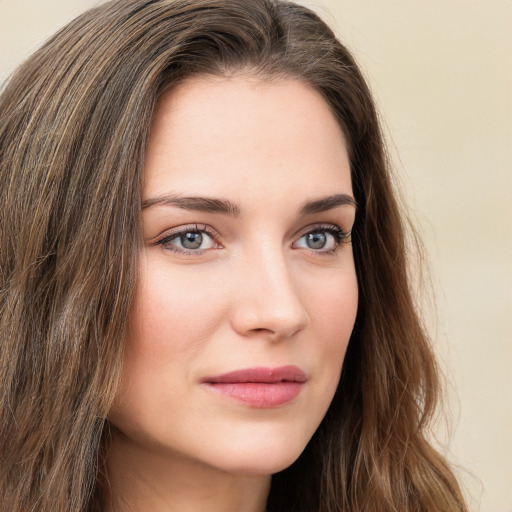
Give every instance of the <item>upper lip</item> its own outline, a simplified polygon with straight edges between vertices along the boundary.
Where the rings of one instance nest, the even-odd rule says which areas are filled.
[[[220,375],[204,378],[203,383],[276,383],[285,381],[290,382],[297,382],[301,383],[307,380],[305,372],[296,366],[291,365],[272,368],[268,367],[257,367],[237,370]]]

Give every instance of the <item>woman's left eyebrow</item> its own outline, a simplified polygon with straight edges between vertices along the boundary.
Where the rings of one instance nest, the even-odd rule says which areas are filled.
[[[341,206],[348,205],[357,208],[357,204],[355,200],[351,195],[343,193],[309,201],[304,204],[300,211],[301,215],[306,215],[323,212]]]

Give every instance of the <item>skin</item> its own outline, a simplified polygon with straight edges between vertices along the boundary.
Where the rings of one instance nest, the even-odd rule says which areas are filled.
[[[190,79],[164,95],[157,106],[148,147],[143,192],[144,245],[140,255],[139,283],[131,315],[122,383],[109,418],[116,429],[108,462],[113,497],[109,510],[262,512],[269,489],[272,474],[287,467],[299,456],[323,418],[335,392],[356,314],[358,291],[350,237],[356,209],[353,204],[324,205],[324,212],[300,212],[306,202],[342,194],[353,196],[344,136],[323,97],[306,85],[290,79],[268,81],[237,74],[231,78],[207,77]],[[207,377],[252,367],[276,367],[296,364],[308,377],[295,399],[276,407],[257,407],[214,392],[202,382]],[[177,197],[203,197],[227,200],[237,206],[237,214],[186,209],[168,200]],[[182,234],[202,235],[201,247],[184,252]],[[325,228],[343,230],[347,236],[340,241]],[[314,231],[315,246],[306,234]]]

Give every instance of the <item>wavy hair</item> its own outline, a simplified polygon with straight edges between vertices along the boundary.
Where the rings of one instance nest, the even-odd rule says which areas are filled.
[[[157,100],[162,92],[195,75],[227,76],[240,71],[262,79],[287,78],[301,81],[321,93],[339,122],[348,142],[354,193],[359,208],[352,240],[360,294],[357,317],[336,395],[322,423],[301,456],[292,466],[273,477],[267,508],[272,512],[399,511],[450,512],[467,510],[456,480],[442,456],[430,445],[425,432],[437,404],[439,389],[435,359],[412,299],[408,274],[405,222],[393,190],[382,137],[371,94],[352,56],[316,13],[294,3],[275,0],[113,0],[87,12],[62,29],[16,71],[0,96],[0,389],[0,501],[3,510],[15,512],[99,512],[104,508],[104,455],[108,447],[108,413],[120,379],[128,314],[135,286],[140,230],[141,184],[148,133]]]

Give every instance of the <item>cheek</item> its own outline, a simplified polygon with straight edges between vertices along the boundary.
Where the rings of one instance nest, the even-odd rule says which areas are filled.
[[[170,398],[166,390],[172,389],[175,397],[184,396],[189,391],[186,385],[190,380],[190,373],[194,368],[194,361],[201,352],[215,330],[222,315],[218,310],[218,301],[206,297],[214,292],[201,285],[207,282],[199,274],[174,272],[171,277],[166,261],[161,263],[156,259],[141,266],[138,285],[130,315],[128,335],[124,361],[123,378],[112,413],[123,411],[123,416],[129,416],[131,410],[136,410],[140,413],[158,414],[158,407],[169,402]]]
[[[322,334],[320,339],[324,340],[328,348],[336,351],[347,345],[354,325],[358,306],[358,288],[355,270],[349,269],[323,282],[323,286],[319,288],[308,286],[310,298],[310,316],[315,328]]]
[[[206,341],[215,328],[219,318],[219,301],[215,300],[214,291],[208,288],[211,279],[202,279],[201,272],[175,272],[171,275],[168,269],[169,263],[156,261],[147,266],[141,276],[130,318],[130,338],[132,342],[127,345],[127,357],[134,352],[138,352],[140,357],[154,359],[157,364],[172,360],[186,360],[188,355],[194,354]]]
[[[345,354],[354,325],[358,306],[358,289],[355,271],[347,273],[329,281],[322,291],[311,295],[311,311],[310,315],[313,329],[315,329],[318,348],[321,352],[320,356],[323,361],[323,377],[325,384],[334,393],[338,383]]]

